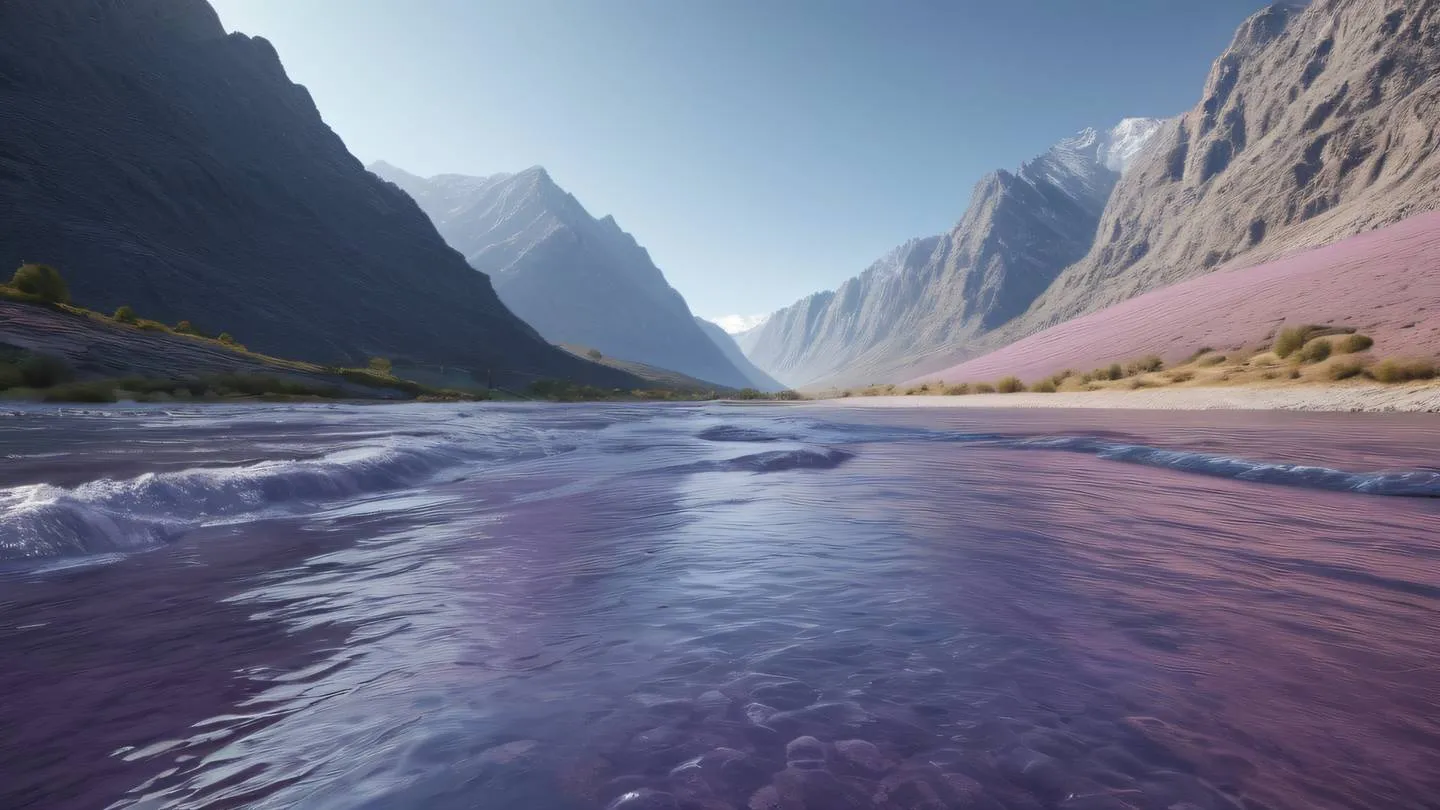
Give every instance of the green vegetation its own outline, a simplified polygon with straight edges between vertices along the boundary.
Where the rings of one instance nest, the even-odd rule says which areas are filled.
[[[1371,337],[1361,334],[1351,334],[1338,341],[1334,348],[1339,354],[1352,354],[1368,350],[1374,345],[1374,341]]]
[[[1383,383],[1395,383],[1434,379],[1437,375],[1437,368],[1433,361],[1415,359],[1407,360],[1391,358],[1387,358],[1371,368],[1370,375],[1375,379]]]
[[[1056,393],[1058,389],[1056,384],[1052,378],[1047,378],[1035,383],[1030,390],[1036,393]]]
[[[1122,379],[1124,375],[1124,368],[1118,363],[1112,363],[1104,372],[1104,378],[1113,381]]]
[[[1132,361],[1126,365],[1125,371],[1127,376],[1134,376],[1145,373],[1160,371],[1164,365],[1163,361],[1158,355],[1147,355],[1149,356]]]
[[[1008,376],[1000,379],[996,384],[995,390],[1003,394],[1019,393],[1025,391],[1025,386],[1019,378],[1014,376]]]
[[[377,356],[369,359],[368,364],[368,368],[372,371],[381,375],[391,375],[393,367],[392,362],[387,358]]]
[[[967,383],[961,383],[956,385],[950,386],[945,389],[945,394],[955,396],[969,395],[971,392],[971,386]]]
[[[135,325],[139,319],[132,307],[128,305],[123,305],[118,307],[112,317],[117,322],[130,325]]]
[[[70,301],[68,287],[58,271],[49,265],[26,263],[17,269],[8,287],[38,302],[53,304],[64,304]]]
[[[1315,363],[1322,362],[1330,357],[1332,350],[1331,341],[1322,338],[1310,341],[1295,355],[1301,363]]]
[[[189,320],[180,320],[173,329],[174,333],[194,336],[203,336],[201,332],[195,328]]]
[[[1309,334],[1313,327],[1307,326],[1284,328],[1276,338],[1273,348],[1275,355],[1283,359],[1298,351],[1306,344]]]
[[[1364,365],[1359,359],[1347,358],[1333,363],[1325,371],[1330,380],[1340,380],[1349,379],[1361,375],[1364,371]]]
[[[974,385],[973,389],[976,394],[991,394],[996,393],[996,389],[994,385],[982,382]]]

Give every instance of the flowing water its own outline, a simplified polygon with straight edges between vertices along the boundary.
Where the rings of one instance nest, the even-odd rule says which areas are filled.
[[[1428,416],[1340,414],[867,411],[815,406],[259,406],[22,408],[0,418],[0,808],[184,808],[667,809],[993,808],[1440,808],[1440,423]]]

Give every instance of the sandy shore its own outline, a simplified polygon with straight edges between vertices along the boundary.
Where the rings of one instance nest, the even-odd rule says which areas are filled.
[[[840,407],[904,408],[908,407],[1146,409],[1171,410],[1288,410],[1366,412],[1423,412],[1440,413],[1440,383],[1410,385],[1349,385],[1341,386],[1303,385],[1280,387],[1202,387],[1055,393],[984,394],[963,396],[905,396],[859,397],[825,400],[823,404]]]

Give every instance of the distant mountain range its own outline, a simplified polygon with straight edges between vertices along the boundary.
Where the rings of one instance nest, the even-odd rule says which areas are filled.
[[[78,302],[107,311],[127,303],[143,316],[231,333],[255,351],[338,364],[362,364],[368,356],[464,369],[506,383],[558,376],[619,387],[635,384],[630,375],[579,359],[552,346],[502,305],[486,276],[471,271],[410,198],[367,172],[323,121],[305,89],[289,81],[274,48],[264,39],[225,32],[214,10],[203,0],[8,0],[0,4],[0,252],[0,268],[36,260],[60,266]]]
[[[541,166],[516,173],[477,177],[451,174],[422,178],[381,161],[368,167],[374,174],[397,185],[417,201],[452,247],[462,252],[472,267],[490,276],[502,301],[552,343],[592,347],[614,357],[676,371],[723,386],[774,389],[778,386],[735,352],[725,351],[734,341],[720,340],[697,322],[681,295],[670,286],[644,249],[609,216],[596,220],[573,196],[559,187]]]
[[[937,355],[1024,312],[1064,268],[1085,255],[1091,246],[1102,211],[1122,173],[1162,126],[1156,119],[1128,119],[1105,133],[1088,129],[1061,142],[1012,173],[1001,169],[978,182],[965,215],[948,234],[909,240],[833,291],[814,294],[776,313],[745,339],[748,356],[762,369],[793,386],[846,385],[882,381],[927,356]]]
[[[1199,104],[1175,120],[1130,119],[1107,133],[1083,132],[1012,173],[997,172],[980,181],[964,218],[948,235],[909,241],[833,292],[817,293],[773,314],[765,326],[736,338],[759,367],[792,385],[814,388],[924,378],[959,363],[945,374],[991,366],[967,361],[1068,320],[1214,270],[1240,268],[1327,244],[1440,207],[1440,3],[1397,0],[1280,2],[1246,19],[1209,75]],[[1044,367],[1036,348],[1027,355],[1027,368]],[[1392,272],[1412,272],[1410,264],[1392,262]],[[1060,347],[1041,339],[1025,345]]]

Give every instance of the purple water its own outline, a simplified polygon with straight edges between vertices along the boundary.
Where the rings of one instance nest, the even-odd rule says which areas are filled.
[[[0,808],[653,808],[787,810],[846,808],[1203,808],[1440,808],[1440,422],[1429,416],[1351,414],[858,411],[811,406],[274,406],[223,408],[18,409],[0,421]]]

